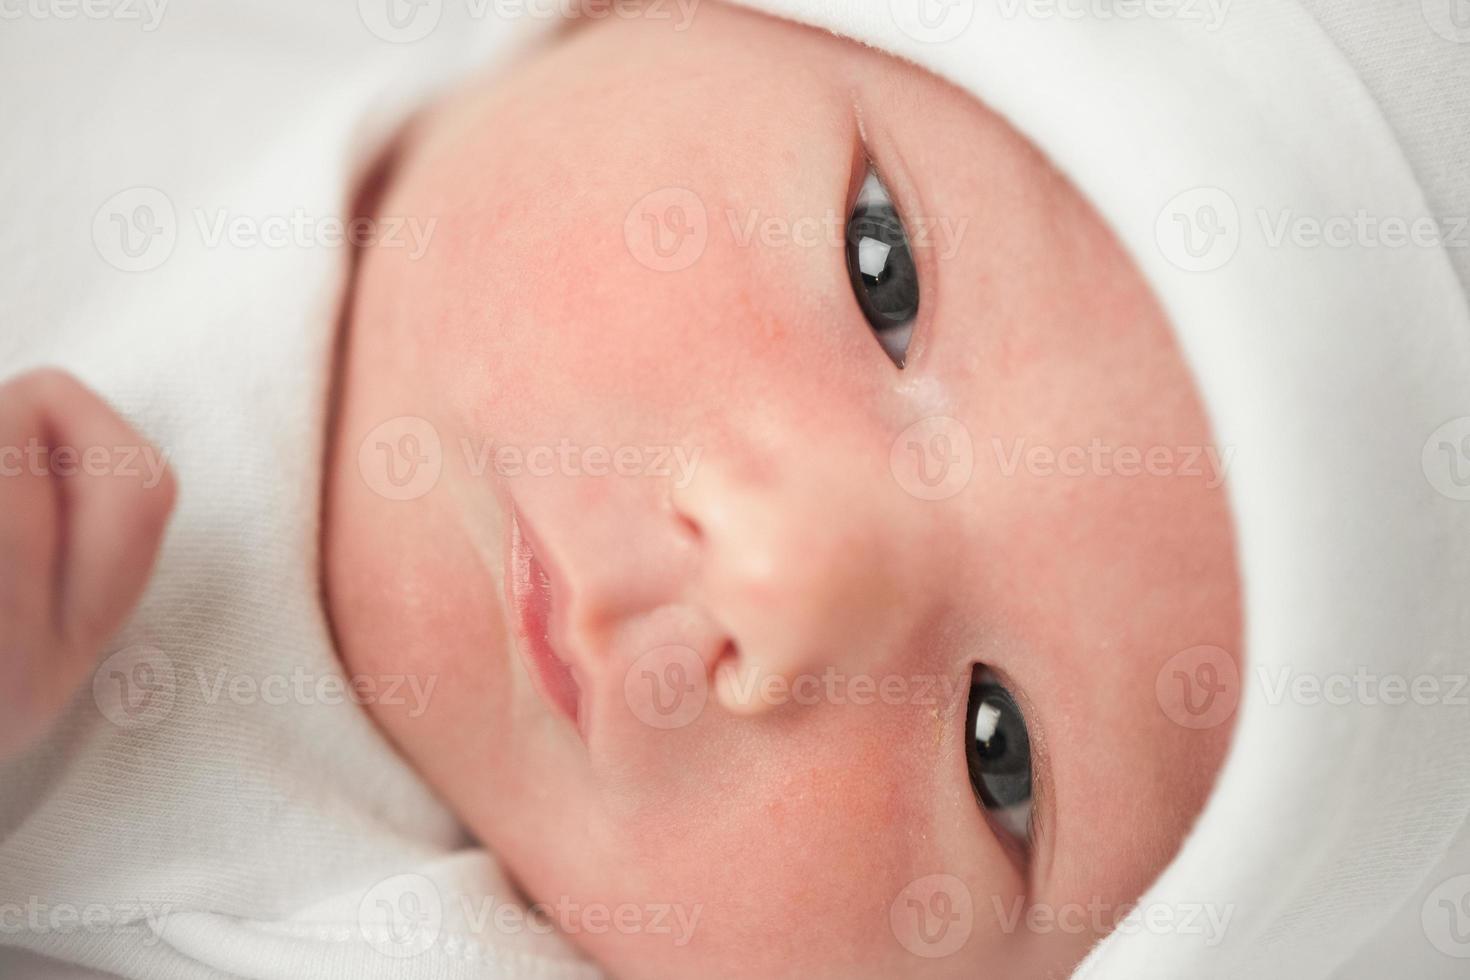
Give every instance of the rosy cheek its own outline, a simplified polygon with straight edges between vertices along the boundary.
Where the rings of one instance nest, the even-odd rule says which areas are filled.
[[[846,716],[840,725],[824,725],[784,747],[781,755],[764,761],[777,776],[749,788],[750,800],[738,809],[751,815],[743,832],[758,844],[768,878],[764,886],[801,908],[821,907],[833,927],[845,922],[860,933],[872,926],[872,909],[886,906],[917,868],[942,865],[949,857],[938,852],[931,797],[937,761],[911,733],[913,726],[892,709],[871,706],[824,710]],[[877,716],[889,713],[888,724]]]

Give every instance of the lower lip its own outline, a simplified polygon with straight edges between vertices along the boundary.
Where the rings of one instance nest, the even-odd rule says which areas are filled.
[[[556,652],[550,638],[553,593],[551,581],[524,531],[518,515],[512,507],[508,584],[511,604],[515,612],[518,645],[538,691],[557,710],[566,716],[575,726],[579,726],[581,689],[570,666]]]

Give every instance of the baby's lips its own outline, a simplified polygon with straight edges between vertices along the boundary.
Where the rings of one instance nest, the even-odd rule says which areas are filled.
[[[555,635],[556,591],[555,585],[530,536],[531,532],[519,511],[512,506],[506,579],[518,646],[537,690],[550,706],[564,715],[581,731],[580,716],[583,689],[571,663],[558,646]]]

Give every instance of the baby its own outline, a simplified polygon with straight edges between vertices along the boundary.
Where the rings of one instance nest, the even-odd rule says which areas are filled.
[[[1239,650],[1238,596],[1226,499],[1209,472],[1069,475],[1007,462],[1018,446],[1212,446],[1211,434],[1166,322],[1135,270],[1086,203],[1022,138],[972,98],[912,66],[838,38],[732,8],[710,7],[683,36],[649,20],[610,21],[583,29],[505,79],[468,87],[417,121],[398,148],[373,214],[439,216],[436,246],[422,262],[388,248],[362,255],[346,327],[338,418],[324,504],[324,592],[348,673],[411,672],[448,679],[425,714],[381,706],[374,716],[402,752],[514,874],[530,895],[703,907],[687,945],[646,934],[582,936],[586,951],[618,977],[1040,977],[1064,975],[1098,937],[1089,931],[1036,937],[1006,924],[1016,907],[1133,901],[1172,854],[1210,788],[1230,727],[1184,728],[1159,707],[1154,678],[1175,653],[1203,645]],[[551,447],[677,447],[698,461],[690,477],[506,465],[475,476],[456,446]],[[426,419],[446,449],[438,484],[409,502],[374,491],[409,463],[373,448],[413,433],[377,427],[400,416]],[[923,958],[924,912],[944,913],[949,883],[974,904],[975,932],[953,956]],[[824,227],[839,214],[846,229],[810,244],[739,232],[772,216],[796,229]],[[973,473],[929,494],[921,478],[972,438]],[[896,685],[888,698],[853,691],[856,677]],[[650,696],[672,707],[668,729],[640,702]]]
[[[374,228],[408,216],[434,221],[422,252],[375,240],[357,249],[337,322],[319,495],[319,602],[348,681],[406,675],[435,681],[426,698],[366,698],[362,708],[410,767],[588,961],[615,977],[1067,977],[1167,867],[1207,802],[1229,749],[1239,688],[1209,681],[1244,672],[1241,579],[1221,448],[1161,303],[1105,221],[1029,140],[973,96],[908,61],[807,26],[711,1],[675,32],[654,16],[585,18],[527,51],[511,70],[479,75],[412,117],[358,182],[355,213]],[[0,654],[7,658],[0,751],[19,758],[55,724],[140,602],[182,480],[61,473],[54,463],[0,482]],[[147,445],[99,397],[68,375],[42,371],[0,388],[0,446]],[[667,909],[671,928],[598,928],[590,909]],[[1060,928],[1037,928],[1035,910],[1092,910]]]
[[[1065,973],[1098,937],[1090,929],[1036,938],[1014,923],[1024,906],[1131,902],[1173,853],[1212,784],[1230,727],[1182,728],[1160,709],[1153,678],[1175,653],[1202,645],[1239,649],[1237,584],[1224,491],[1207,471],[1062,474],[1007,459],[1031,446],[1209,447],[1210,431],[1158,305],[1094,212],[1025,140],[973,99],[913,66],[826,34],[731,8],[712,7],[679,36],[651,19],[613,19],[578,30],[505,77],[469,86],[415,121],[366,195],[367,216],[436,215],[436,241],[423,260],[387,246],[362,253],[346,314],[323,513],[323,594],[347,675],[441,677],[429,703],[371,706],[396,747],[511,871],[530,898],[699,909],[689,935],[572,931],[586,953],[616,976],[1045,977]],[[5,566],[39,592],[21,609],[64,609],[68,656],[86,662],[139,591],[172,484],[131,495],[59,481],[60,492],[7,512],[27,541]],[[473,467],[455,446],[538,447],[640,447],[637,469]],[[6,403],[38,406],[39,433],[110,424],[94,399],[59,378],[17,382]],[[441,477],[423,493],[377,493],[410,460],[416,428],[382,424],[420,418],[446,450]],[[974,932],[955,951],[928,948],[955,902],[973,905]],[[808,243],[739,231],[772,217],[795,228],[827,228]],[[671,447],[696,466],[665,474],[641,447]],[[966,470],[931,489],[925,473],[953,464]],[[81,608],[39,588],[59,579]]]

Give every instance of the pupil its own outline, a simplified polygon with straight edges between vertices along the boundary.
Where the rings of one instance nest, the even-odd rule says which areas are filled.
[[[918,289],[916,271],[903,225],[892,205],[885,200],[871,203],[858,203],[848,225],[848,248],[850,271],[863,287],[858,290],[860,303],[876,328],[888,324],[897,327],[913,319],[918,308]]]

